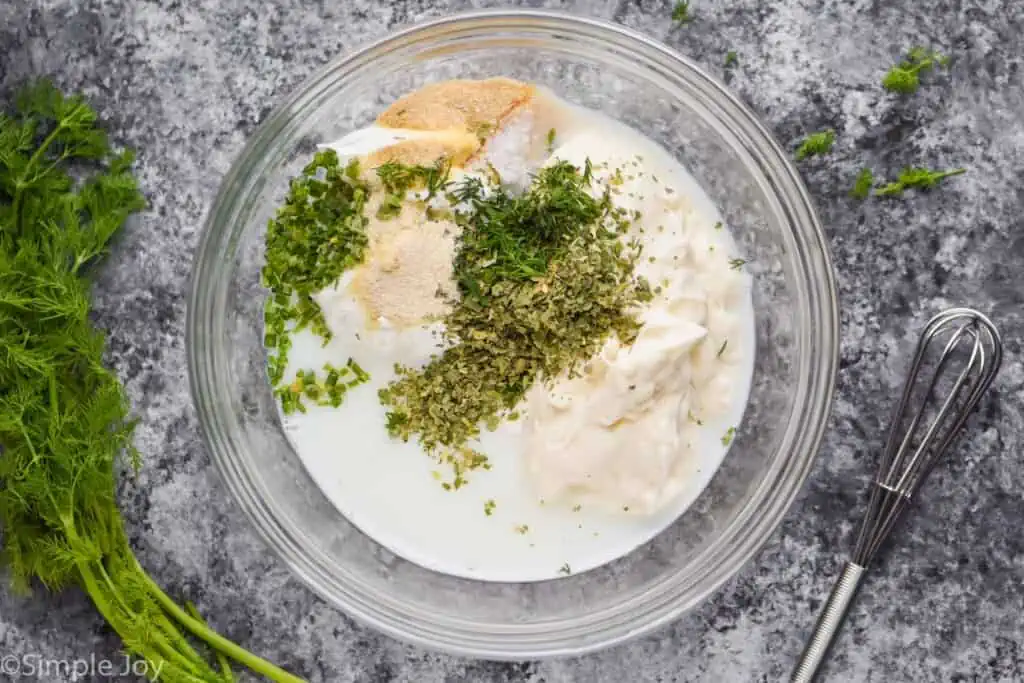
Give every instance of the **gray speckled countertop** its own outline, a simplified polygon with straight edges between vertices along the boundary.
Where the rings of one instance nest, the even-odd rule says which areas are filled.
[[[256,537],[222,485],[200,438],[186,379],[184,344],[185,295],[193,248],[222,174],[275,102],[330,57],[399,26],[464,8],[508,4],[478,0],[0,0],[0,92],[35,74],[51,74],[65,88],[82,90],[98,105],[118,140],[140,150],[138,169],[151,208],[130,223],[95,290],[99,323],[111,331],[111,361],[125,381],[139,418],[138,445],[147,458],[140,477],[121,486],[124,515],[141,562],[174,596],[193,599],[225,635],[314,681],[345,682],[781,681],[785,676],[852,538],[861,511],[855,507],[882,441],[881,431],[919,324],[944,305],[965,302],[992,313],[1005,334],[1008,356],[992,401],[986,403],[967,442],[933,476],[899,542],[869,581],[834,652],[829,681],[1024,681],[1024,490],[1021,335],[1024,330],[1024,5],[1006,0],[695,0],[693,25],[672,30],[668,0],[527,0],[518,4],[567,8],[623,22],[671,44],[718,74],[730,48],[740,57],[731,85],[787,145],[811,130],[834,127],[840,136],[833,157],[802,166],[833,248],[842,300],[842,351],[836,404],[821,456],[786,521],[755,560],[699,610],[652,636],[603,653],[571,660],[511,664],[468,661],[413,649],[354,624],[307,591]],[[78,591],[21,599],[0,588],[0,655],[39,655],[56,659],[115,656],[120,643]],[[971,169],[938,192],[892,201],[854,202],[845,195],[859,166],[867,164],[889,176],[909,162]],[[912,98],[899,100],[881,93],[878,78],[905,48],[921,42],[954,55],[955,65]]]

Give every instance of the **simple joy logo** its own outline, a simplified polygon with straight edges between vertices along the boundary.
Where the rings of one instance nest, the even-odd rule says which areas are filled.
[[[95,676],[112,677],[147,676],[154,681],[159,681],[162,663],[151,665],[145,661],[126,656],[120,659],[97,658],[94,654],[87,658],[63,659],[49,658],[36,654],[12,655],[0,656],[0,677],[12,680],[25,679],[52,679],[76,681]]]

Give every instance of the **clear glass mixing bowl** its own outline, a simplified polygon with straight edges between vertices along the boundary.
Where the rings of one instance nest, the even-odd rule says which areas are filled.
[[[753,114],[716,81],[683,56],[631,30],[602,22],[537,11],[503,11],[461,15],[410,28],[331,63],[296,92],[259,128],[224,180],[197,250],[189,305],[187,341],[191,385],[209,448],[230,490],[264,538],[296,575],[324,598],[357,619],[400,639],[457,653],[494,659],[520,659],[585,652],[618,643],[669,622],[700,603],[750,559],[779,523],[811,467],[829,410],[838,353],[836,288],[825,239],[803,185],[784,152]],[[506,584],[475,582],[429,571],[390,553],[351,525],[320,492],[285,438],[265,376],[265,356],[261,341],[262,289],[259,284],[264,228],[287,186],[318,144],[370,123],[378,112],[399,96],[433,80],[497,76],[544,84],[565,98],[622,120],[664,145],[692,172],[721,210],[748,259],[755,282],[757,356],[749,407],[733,448],[699,500],[668,529],[624,558],[584,574],[540,583]]]

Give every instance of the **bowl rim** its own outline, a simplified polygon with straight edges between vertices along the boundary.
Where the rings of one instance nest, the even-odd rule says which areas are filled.
[[[296,577],[323,599],[357,621],[404,642],[465,656],[509,660],[583,654],[629,641],[674,621],[713,595],[758,554],[781,523],[803,485],[817,457],[832,406],[839,356],[839,317],[836,278],[828,242],[808,192],[793,162],[760,119],[741,100],[691,59],[659,41],[626,26],[591,17],[581,17],[558,11],[527,9],[490,9],[459,13],[406,26],[328,61],[293,89],[249,139],[225,175],[205,221],[193,259],[186,318],[186,347],[189,383],[204,440],[222,480],[258,534]],[[788,458],[777,473],[787,485],[756,518],[748,513],[745,538],[725,571],[719,567],[727,563],[711,554],[717,568],[685,602],[671,600],[654,603],[642,623],[616,624],[614,635],[588,639],[576,638],[571,646],[552,647],[527,634],[521,640],[503,647],[440,627],[428,631],[400,616],[380,617],[386,606],[347,590],[344,596],[331,592],[318,577],[325,578],[310,553],[300,542],[302,533],[261,505],[253,492],[266,493],[219,445],[221,429],[213,401],[203,394],[209,385],[199,359],[208,341],[200,333],[202,303],[208,296],[200,286],[202,265],[218,257],[215,236],[218,217],[228,211],[225,190],[242,181],[260,140],[271,139],[285,128],[298,104],[316,94],[325,75],[340,69],[350,69],[395,46],[423,34],[468,23],[492,22],[507,27],[507,22],[524,22],[523,29],[532,21],[567,30],[585,28],[636,43],[698,80],[715,104],[731,107],[771,160],[780,185],[769,194],[777,196],[784,187],[789,211],[798,215],[792,221],[806,228],[807,251],[817,258],[817,263],[803,266],[816,275],[815,284],[806,294],[823,318],[815,320],[816,341],[823,341],[813,400],[803,399],[813,414],[801,433],[782,438],[792,451],[807,454],[803,459]],[[512,634],[494,625],[492,641]],[[756,490],[747,500],[738,518],[758,499]],[[446,625],[453,628],[463,623],[453,618]],[[712,546],[712,550],[728,558],[730,554]]]

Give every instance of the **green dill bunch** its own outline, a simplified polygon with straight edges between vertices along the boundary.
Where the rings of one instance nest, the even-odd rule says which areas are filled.
[[[146,205],[130,169],[132,155],[113,151],[98,124],[96,114],[81,97],[66,97],[46,81],[21,91],[12,114],[0,114],[0,529],[0,562],[17,590],[27,591],[37,582],[53,591],[72,584],[84,590],[111,628],[121,637],[128,655],[146,665],[147,677],[170,683],[233,682],[228,657],[279,683],[299,683],[299,679],[221,637],[167,596],[138,563],[127,540],[116,499],[117,472],[123,459],[137,468],[140,456],[131,444],[134,425],[122,384],[104,364],[105,336],[90,323],[90,270],[129,215]],[[215,651],[219,669],[207,661],[208,651]]]

